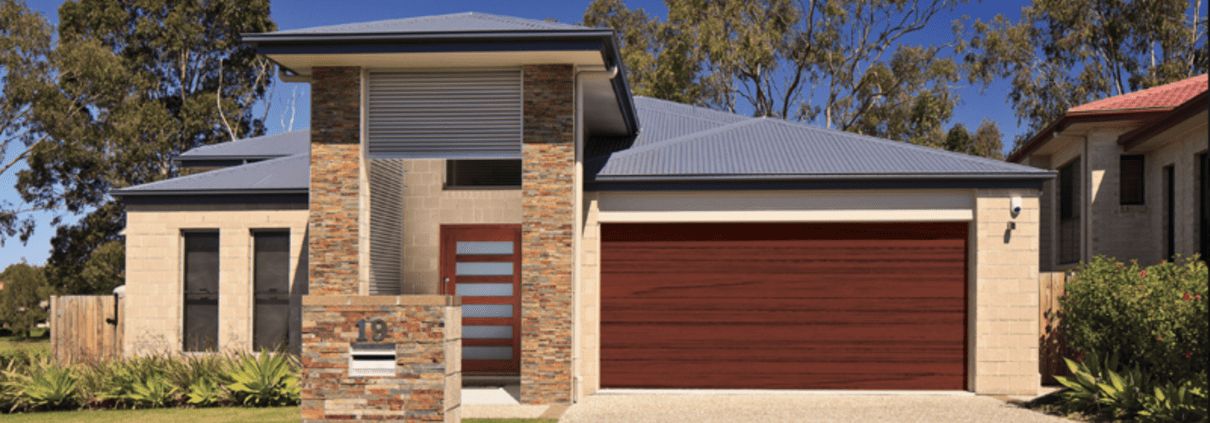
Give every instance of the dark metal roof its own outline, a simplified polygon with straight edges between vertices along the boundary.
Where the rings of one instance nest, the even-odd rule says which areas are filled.
[[[632,147],[587,162],[588,178],[594,183],[650,182],[765,181],[811,180],[818,181],[923,180],[1023,180],[1040,182],[1054,177],[1053,172],[1026,166],[873,137],[769,118],[749,118],[682,105],[636,97],[636,107],[644,127]]]
[[[110,194],[117,197],[227,195],[302,194],[306,194],[309,189],[309,154],[305,153],[253,163],[154,182],[111,191]]]
[[[290,156],[309,152],[310,130],[298,130],[287,132],[226,142],[195,148],[184,153],[177,157],[176,161],[201,161],[265,159]]]
[[[592,29],[586,27],[567,24],[472,12],[388,20],[279,31],[269,34],[360,34],[383,33],[450,32],[495,31],[574,31]]]

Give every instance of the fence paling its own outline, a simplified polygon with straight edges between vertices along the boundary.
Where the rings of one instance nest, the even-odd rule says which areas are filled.
[[[1061,376],[1069,374],[1062,358],[1067,354],[1065,343],[1057,329],[1058,321],[1058,313],[1060,309],[1059,298],[1063,295],[1067,276],[1064,272],[1040,272],[1039,277],[1039,368],[1043,384],[1058,384],[1053,376]]]
[[[121,303],[112,296],[51,296],[51,344],[52,354],[62,362],[91,361],[116,358],[122,356],[122,333],[124,316],[120,315]]]

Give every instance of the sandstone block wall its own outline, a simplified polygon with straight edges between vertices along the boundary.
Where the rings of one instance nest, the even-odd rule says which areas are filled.
[[[572,273],[574,264],[573,236],[574,208],[574,73],[571,65],[535,65],[523,67],[523,121],[522,232],[521,343],[521,402],[527,404],[565,404],[570,402],[572,377],[571,358]]]
[[[440,225],[451,224],[521,224],[521,189],[443,189],[446,161],[441,159],[404,159],[403,223],[403,282],[402,292],[406,294],[438,294],[440,290]]]
[[[304,204],[180,204],[176,205],[127,205],[126,235],[126,274],[127,296],[126,319],[123,349],[126,355],[176,353],[182,350],[181,335],[183,320],[183,267],[182,232],[192,230],[218,231],[219,235],[219,319],[218,348],[225,350],[247,350],[251,348],[253,310],[251,265],[253,258],[251,248],[253,231],[263,229],[287,229],[290,233],[290,272],[292,305],[290,321],[292,348],[297,351],[297,297],[306,294],[306,278],[307,258],[305,249],[307,212]]]
[[[978,394],[1035,394],[1040,384],[1038,361],[1038,306],[1039,199],[1037,190],[978,189],[976,193],[975,219],[972,225],[969,253],[972,261],[970,278],[973,304],[968,308],[970,320],[968,342],[974,358],[968,364],[973,379],[971,389]],[[1014,218],[1009,214],[1010,198],[1015,195],[1022,197],[1022,212]],[[1016,230],[1008,229],[1008,222],[1016,222]]]
[[[461,411],[461,308],[457,296],[351,296],[325,295],[304,297],[302,303],[304,319],[302,330],[303,353],[301,357],[302,422],[357,420],[458,423]],[[394,376],[349,376],[350,346],[359,342],[358,320],[372,321],[377,319],[387,324],[387,335],[380,341],[371,341],[372,344],[394,345],[396,356]],[[365,337],[372,340],[371,328],[367,324]]]

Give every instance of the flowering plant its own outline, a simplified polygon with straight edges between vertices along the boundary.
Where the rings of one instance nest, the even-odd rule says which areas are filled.
[[[1095,351],[1120,355],[1123,365],[1137,366],[1154,375],[1169,380],[1180,379],[1190,374],[1206,372],[1208,336],[1207,307],[1207,265],[1197,257],[1141,268],[1136,261],[1126,264],[1098,255],[1092,263],[1083,263],[1065,286],[1065,295],[1058,300],[1062,311],[1059,327],[1070,350],[1077,357],[1081,351]]]

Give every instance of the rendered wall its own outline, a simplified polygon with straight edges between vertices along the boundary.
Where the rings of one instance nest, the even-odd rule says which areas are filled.
[[[219,234],[219,348],[225,350],[249,350],[252,346],[252,231],[259,229],[288,229],[290,233],[291,314],[288,318],[291,349],[298,351],[299,297],[307,292],[306,222],[308,213],[305,204],[184,204],[180,205],[127,205],[126,240],[126,314],[124,350],[128,356],[181,352],[182,348],[181,334],[183,321],[183,271],[182,230],[217,230]]]

